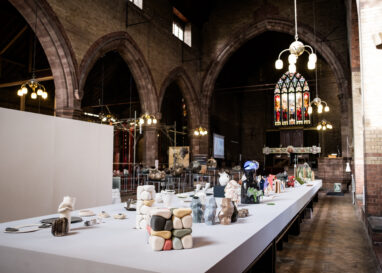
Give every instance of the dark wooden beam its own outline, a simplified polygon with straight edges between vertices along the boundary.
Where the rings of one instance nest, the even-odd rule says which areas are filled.
[[[28,80],[18,81],[6,83],[0,83],[0,88],[10,87],[15,86],[20,86],[24,83],[28,81],[29,79]],[[42,77],[34,79],[37,81],[40,82],[46,81],[53,80],[53,76],[45,76],[47,77]]]
[[[5,45],[5,47],[0,51],[0,55],[3,55],[9,47],[11,47],[18,38],[27,30],[28,26],[24,26],[13,38],[10,42],[9,41],[7,45]]]

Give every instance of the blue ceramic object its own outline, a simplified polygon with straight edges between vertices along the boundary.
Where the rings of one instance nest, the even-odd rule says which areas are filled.
[[[210,197],[206,203],[206,205],[204,213],[204,220],[207,225],[214,225],[215,223],[215,219],[217,207],[217,205],[214,197]]]
[[[202,223],[203,218],[203,214],[202,205],[200,200],[199,197],[195,196],[192,199],[191,205],[192,213],[193,223]]]

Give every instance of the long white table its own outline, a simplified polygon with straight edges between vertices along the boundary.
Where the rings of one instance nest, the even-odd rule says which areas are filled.
[[[121,203],[92,209],[96,213],[105,210],[111,215],[122,212],[127,214],[128,219],[124,220],[106,219],[104,223],[94,226],[86,227],[81,223],[72,224],[73,235],[58,237],[51,235],[50,228],[31,233],[16,234],[4,233],[5,228],[32,223],[38,223],[41,219],[56,216],[51,215],[4,223],[0,224],[0,273],[38,273],[47,272],[64,273],[87,272],[91,273],[106,272],[110,273],[131,272],[241,272],[247,268],[277,236],[284,228],[316,194],[322,185],[322,180],[315,180],[312,186],[302,186],[277,195],[272,201],[275,205],[260,204],[241,206],[249,209],[250,216],[246,218],[239,218],[237,222],[227,226],[219,225],[209,226],[205,224],[193,224],[194,249],[153,252],[147,242],[147,236],[145,231],[134,229],[135,223],[135,212],[127,212]],[[73,212],[72,216],[78,215],[78,212]]]

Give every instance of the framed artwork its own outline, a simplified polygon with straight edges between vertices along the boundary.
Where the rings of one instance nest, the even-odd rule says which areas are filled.
[[[170,146],[169,149],[169,168],[173,167],[175,162],[177,163],[181,163],[186,169],[189,165],[190,160],[189,157],[190,153],[189,150],[189,146]]]

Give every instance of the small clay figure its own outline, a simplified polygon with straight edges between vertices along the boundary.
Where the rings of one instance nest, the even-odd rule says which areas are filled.
[[[222,200],[221,207],[221,211],[220,211],[218,216],[221,224],[226,225],[232,224],[231,223],[231,219],[234,209],[234,207],[230,198],[223,198]]]
[[[241,187],[239,183],[234,180],[230,180],[224,190],[226,199],[227,198],[230,198],[237,206],[240,201]]]
[[[215,223],[215,219],[217,207],[217,205],[214,197],[211,197],[206,203],[206,207],[204,213],[204,220],[207,225],[214,225]]]
[[[193,223],[202,223],[203,217],[202,203],[201,202],[199,198],[200,197],[194,196],[191,203],[192,215]]]

